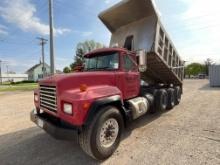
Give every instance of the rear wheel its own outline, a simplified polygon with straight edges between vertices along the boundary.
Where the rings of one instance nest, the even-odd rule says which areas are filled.
[[[79,135],[79,142],[82,149],[89,155],[94,158],[99,160],[103,160],[106,159],[112,155],[117,148],[120,142],[120,139],[124,125],[123,123],[123,119],[118,109],[114,107],[110,106],[109,106],[100,110],[91,123],[83,129],[83,130]]]
[[[175,90],[173,88],[169,88],[167,91],[168,95],[168,103],[167,108],[168,110],[172,109],[175,105],[175,98],[174,94]]]
[[[155,99],[156,97],[155,102],[155,107],[154,112],[157,111],[162,111],[166,110],[168,101],[168,95],[165,89],[161,89],[157,91],[156,90]]]
[[[175,105],[178,105],[180,103],[181,99],[181,93],[182,95],[181,88],[178,86],[174,88],[174,101]]]

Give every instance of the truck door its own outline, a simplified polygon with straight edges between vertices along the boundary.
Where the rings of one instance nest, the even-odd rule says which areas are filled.
[[[140,84],[140,75],[138,71],[138,67],[136,63],[135,58],[131,55],[126,54],[124,55],[123,56],[123,62],[124,76],[123,81],[124,87],[124,98],[127,99],[134,97],[135,97],[139,94]]]

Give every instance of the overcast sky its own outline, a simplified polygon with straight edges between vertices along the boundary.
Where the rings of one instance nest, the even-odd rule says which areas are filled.
[[[220,12],[219,8],[220,4],[220,0],[154,0],[160,14],[162,22],[174,43],[180,55],[184,60],[194,62],[202,62],[208,58],[213,59],[216,63],[220,63]],[[36,37],[42,36],[48,39],[48,7],[47,0],[0,0],[0,60],[8,61],[9,69],[18,73],[24,72],[30,67],[39,62],[41,55],[41,51]],[[55,38],[56,68],[62,70],[64,66],[69,65],[73,60],[76,44],[82,41],[92,39],[108,45],[110,38],[110,33],[100,21],[97,17],[97,14],[120,0],[88,0],[84,1],[80,0],[54,0],[54,8]],[[49,65],[49,54],[48,50],[49,44],[46,44],[46,61]],[[3,64],[3,71],[6,72],[6,64]]]

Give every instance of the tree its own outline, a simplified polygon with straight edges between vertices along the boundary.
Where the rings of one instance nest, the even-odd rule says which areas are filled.
[[[94,50],[99,48],[103,48],[104,46],[104,45],[100,43],[93,40],[86,40],[88,41],[78,43],[76,49],[76,53],[74,57],[74,61],[71,65],[70,63],[70,67],[73,71],[75,67],[83,64],[84,62],[84,54],[88,53]]]
[[[88,53],[94,50],[99,48],[103,48],[104,46],[104,45],[100,43],[93,40],[86,40],[86,41],[78,43],[76,48],[76,52],[74,58],[74,62],[69,65],[71,66],[64,68],[65,70],[64,73],[66,73],[65,71],[68,71],[68,69],[67,68],[71,69],[70,70],[70,72],[74,70],[77,66],[83,65],[84,61],[84,54]],[[67,72],[68,74],[69,72]]]
[[[65,67],[63,70],[64,73],[70,73],[71,71],[71,69],[69,67]]]
[[[199,63],[193,63],[189,64],[188,66],[186,66],[185,70],[185,74],[190,76],[191,75],[195,76],[199,74],[200,73],[204,73],[205,71],[205,65],[203,65]]]
[[[78,47],[78,46],[77,44],[76,54],[74,58],[74,62],[70,64],[71,71],[72,69],[73,71],[75,67],[83,64],[84,62],[84,57],[83,57],[85,53],[84,53],[83,49]]]

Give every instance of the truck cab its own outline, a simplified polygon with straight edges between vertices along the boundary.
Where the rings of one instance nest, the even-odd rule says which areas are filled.
[[[82,126],[88,116],[89,109],[95,100],[102,99],[114,96],[118,96],[121,102],[138,96],[140,92],[140,74],[138,69],[138,65],[136,59],[136,54],[125,49],[121,48],[107,48],[105,49],[100,49],[85,55],[85,63],[83,71],[75,73],[71,73],[67,75],[58,75],[49,77],[39,82],[39,89],[35,91],[35,105],[38,111],[43,110],[48,113],[54,116],[64,120],[75,126]],[[66,112],[65,107],[70,107]]]
[[[111,79],[115,81],[112,85],[116,87],[120,90],[123,100],[129,99],[135,97],[139,94],[140,86],[140,74],[138,68],[138,64],[136,58],[136,54],[128,51],[129,50],[123,49],[103,49],[96,51],[89,54],[85,55],[85,67],[84,71],[88,72],[89,71],[106,71],[112,73],[114,73],[114,78]]]

